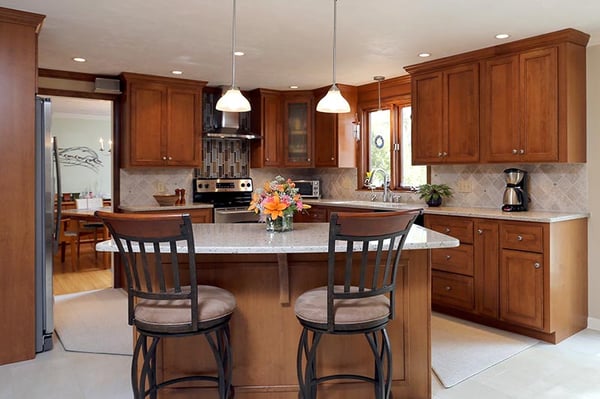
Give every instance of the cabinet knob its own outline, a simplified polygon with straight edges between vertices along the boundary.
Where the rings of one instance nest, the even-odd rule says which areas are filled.
[[[524,149],[520,149],[519,153],[522,154],[526,153],[525,152],[525,150]]]
[[[164,157],[163,155],[162,160],[165,160],[166,162],[167,159],[165,155]]]
[[[534,268],[537,269],[539,269],[541,266],[539,262],[535,262],[534,264]]]
[[[271,160],[269,158],[265,158],[265,161],[268,162]]]
[[[513,149],[512,152],[513,154],[517,154],[518,152],[518,150],[517,149]]]
[[[522,241],[523,239],[524,238],[520,235],[518,235],[517,238],[518,241]]]
[[[447,152],[443,152],[443,156],[446,157],[448,155]]]
[[[479,229],[477,230],[478,234],[481,234],[479,235],[483,234],[483,230]]]
[[[451,255],[446,255],[446,260],[450,260],[451,259]]]
[[[451,291],[452,287],[450,286],[446,286],[445,289],[447,291]]]
[[[168,158],[168,160],[172,160],[173,159],[170,155]]]
[[[307,162],[310,162],[312,160],[309,158],[307,158]]]
[[[442,157],[443,153],[442,152],[438,152],[438,157]]]
[[[333,157],[331,157],[331,161],[334,161],[336,159]]]
[[[450,228],[446,227],[445,229],[445,233],[449,233],[451,231]]]

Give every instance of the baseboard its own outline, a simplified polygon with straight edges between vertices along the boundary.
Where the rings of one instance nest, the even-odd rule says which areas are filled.
[[[588,318],[588,328],[591,329],[595,330],[600,331],[600,319],[598,318],[590,318],[592,317]]]

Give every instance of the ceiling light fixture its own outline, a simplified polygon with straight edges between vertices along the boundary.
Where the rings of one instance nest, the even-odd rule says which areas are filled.
[[[290,85],[289,88],[292,89],[298,89],[298,86],[296,85]]]
[[[337,17],[336,6],[337,0],[333,0],[334,8],[333,40],[333,84],[325,96],[318,102],[316,110],[320,112],[331,113],[345,113],[350,112],[350,106],[347,100],[345,100],[336,84],[336,21]]]
[[[234,55],[237,56],[242,56],[246,54],[242,51],[234,51]]]
[[[171,71],[172,74],[177,75],[182,75],[183,73],[183,72],[178,70],[175,70]]]
[[[76,57],[72,58],[73,61],[82,63],[87,61],[85,60],[87,59],[80,57]]]
[[[378,111],[381,111],[381,82],[386,78],[383,76],[374,76],[374,78],[373,79],[378,82]]]
[[[430,57],[431,55],[430,53],[426,52],[421,52],[423,53],[419,53],[418,56],[422,58]]]
[[[495,38],[500,39],[505,39],[510,37],[510,35],[505,33],[502,33],[495,35]]]
[[[233,11],[232,34],[232,47],[231,51],[232,63],[232,82],[231,87],[218,101],[216,105],[217,110],[228,112],[246,112],[252,110],[249,102],[235,85],[235,54],[236,32],[236,0],[233,0]]]

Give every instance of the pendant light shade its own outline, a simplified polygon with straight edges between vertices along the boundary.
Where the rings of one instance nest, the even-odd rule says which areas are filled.
[[[350,112],[350,106],[347,100],[345,100],[336,84],[336,25],[337,15],[336,8],[337,0],[333,0],[334,10],[333,42],[333,73],[332,86],[327,93],[326,96],[321,99],[317,105],[316,110],[320,112],[333,113],[345,113]]]
[[[218,101],[215,108],[220,111],[231,112],[246,112],[252,110],[249,102],[235,85],[235,62],[236,24],[236,0],[233,0],[232,36],[232,47],[231,51],[232,61],[232,83],[230,88]]]

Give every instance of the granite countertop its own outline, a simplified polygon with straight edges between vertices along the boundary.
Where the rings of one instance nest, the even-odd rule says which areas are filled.
[[[504,212],[500,209],[492,208],[456,207],[427,207],[426,205],[417,203],[388,203],[376,201],[365,201],[343,200],[328,199],[312,200],[308,199],[304,201],[308,204],[354,208],[380,210],[399,210],[419,208],[422,207],[425,214],[473,217],[521,221],[553,223],[577,219],[588,218],[590,214],[581,212],[530,211],[520,212]]]
[[[242,254],[281,253],[324,253],[328,252],[329,223],[294,223],[294,230],[282,233],[266,231],[265,224],[261,223],[225,223],[221,224],[193,224],[196,253],[213,254]],[[404,250],[412,250],[436,248],[455,247],[459,245],[459,240],[414,224],[410,231],[404,246]],[[117,248],[112,241],[108,240],[97,244],[97,251],[116,252]],[[341,242],[336,251],[341,252],[345,251],[345,244]],[[185,242],[178,248],[178,252],[186,252]],[[165,252],[170,251],[166,247]]]
[[[191,203],[189,204],[166,206],[152,205],[132,206],[122,205],[118,208],[122,211],[127,212],[137,212],[160,211],[165,211],[191,209],[212,209],[214,205],[206,203]]]

